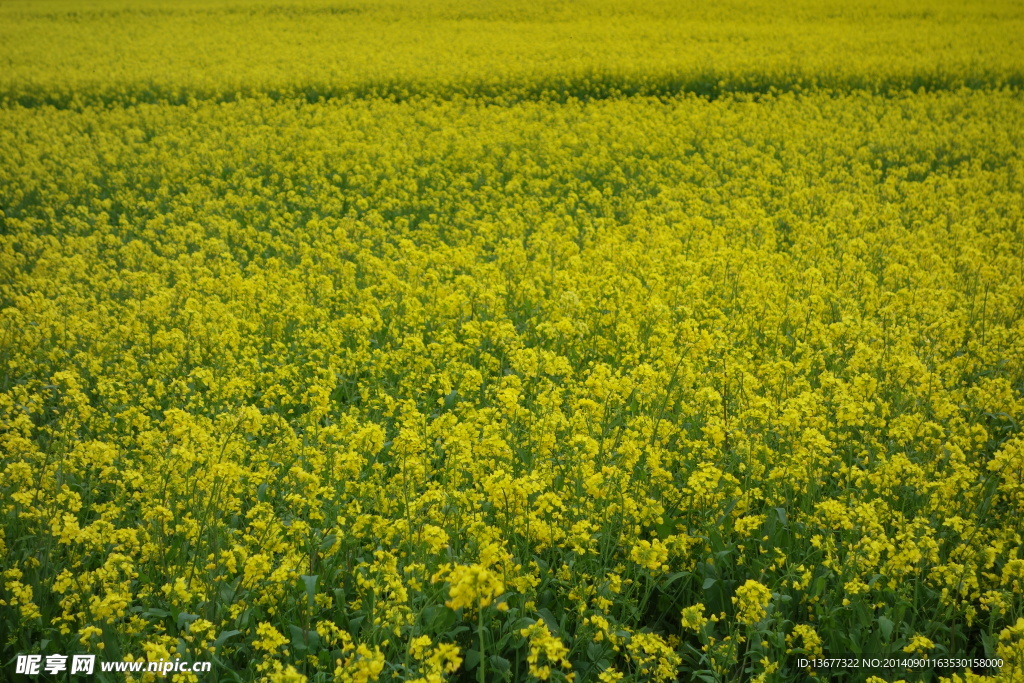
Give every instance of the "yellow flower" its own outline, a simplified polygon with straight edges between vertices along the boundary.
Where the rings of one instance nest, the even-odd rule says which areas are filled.
[[[470,607],[481,609],[490,605],[500,595],[505,591],[504,583],[494,572],[480,565],[457,565],[447,574],[446,579],[450,583],[449,594],[450,598],[445,604],[452,609],[457,609]]]
[[[679,655],[659,636],[653,633],[634,633],[627,648],[630,658],[636,665],[639,671],[654,681],[665,681],[676,680],[681,659]]]
[[[568,659],[569,650],[560,639],[553,635],[543,621],[538,621],[528,627],[521,629],[520,634],[529,639],[529,652],[527,656],[530,675],[543,680],[549,679],[552,671],[551,666],[558,666],[567,671],[571,670],[571,665]]]
[[[697,603],[697,604],[683,609],[681,622],[683,627],[699,633],[708,622],[708,619],[704,616],[705,608],[704,603]]]
[[[272,624],[265,622],[260,622],[256,629],[257,638],[253,642],[254,648],[268,652],[274,652],[280,647],[287,644],[288,640]]]
[[[929,651],[934,648],[934,643],[928,638],[919,634],[915,634],[907,645],[903,649],[904,652],[911,653],[920,653],[925,654]]]
[[[767,615],[766,608],[772,597],[770,590],[762,584],[753,580],[748,580],[736,590],[736,595],[732,598],[733,604],[737,606],[737,618],[740,623],[751,625],[757,623]]]
[[[651,571],[667,571],[667,565],[664,564],[668,556],[668,550],[664,543],[657,539],[651,541],[643,540],[638,540],[633,546],[630,552],[630,559],[637,564]]]
[[[296,670],[292,665],[289,665],[281,671],[270,674],[266,679],[271,683],[306,683],[307,677]]]
[[[808,654],[813,657],[819,657],[823,655],[822,641],[815,629],[811,626],[804,624],[799,624],[794,626],[792,633],[786,636],[786,644],[791,648],[795,647],[798,638],[801,642],[800,647]]]

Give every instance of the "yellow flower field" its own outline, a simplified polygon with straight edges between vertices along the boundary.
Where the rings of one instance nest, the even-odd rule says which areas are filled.
[[[54,0],[0,4],[0,680],[52,680],[15,672],[19,656],[92,654],[104,661],[212,661],[210,673],[101,673],[96,681],[417,681],[1024,681],[1024,24],[1024,6],[1014,2],[762,0],[717,4],[581,2],[233,0]],[[910,670],[822,669],[799,661],[846,655],[953,658],[960,663]]]

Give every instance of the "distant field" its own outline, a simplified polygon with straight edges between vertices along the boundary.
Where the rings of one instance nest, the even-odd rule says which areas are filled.
[[[0,680],[50,680],[16,673],[27,656],[96,654],[96,674],[67,680],[304,681],[952,681],[1024,681],[1024,84],[1024,7],[1018,3],[735,3],[702,8],[666,2],[441,3],[155,2],[3,2],[0,6]],[[848,655],[956,658],[917,670],[804,667],[799,660]],[[100,662],[180,660],[213,663],[209,674],[101,672]]]
[[[669,96],[684,92],[711,94],[819,89],[890,91],[1024,85],[1024,4],[997,0],[886,3],[754,0],[695,4],[664,0],[646,2],[490,0],[398,0],[391,2],[172,0],[5,0],[0,8],[0,101],[65,106],[75,103],[187,102],[190,98],[228,100],[260,93],[278,98],[443,96],[462,95],[504,102],[539,98],[596,98],[626,94]]]

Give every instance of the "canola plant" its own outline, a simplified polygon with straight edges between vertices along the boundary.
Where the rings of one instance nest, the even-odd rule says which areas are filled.
[[[668,2],[320,2],[54,1],[0,5],[0,546],[0,668],[12,678],[19,655],[91,654],[108,661],[212,661],[211,673],[125,673],[109,680],[321,682],[417,681],[1022,681],[1024,677],[1024,143],[1024,7],[1012,2],[852,3],[759,0],[702,6]],[[801,662],[861,654],[956,661],[918,670],[821,669]]]

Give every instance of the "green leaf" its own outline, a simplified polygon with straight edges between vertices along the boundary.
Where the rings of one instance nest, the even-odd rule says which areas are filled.
[[[316,584],[317,583],[318,575],[302,575],[300,578],[304,584],[309,606],[311,607],[315,607]]]
[[[314,630],[306,630],[297,625],[289,625],[288,628],[291,635],[291,644],[297,651],[304,652],[308,650],[315,650],[319,645],[319,634]]]
[[[218,677],[220,681],[230,680],[236,683],[243,683],[242,679],[236,671],[234,671],[230,665],[224,662],[216,655],[212,655],[211,658],[212,662],[219,673]],[[225,675],[230,676],[230,679],[225,678]]]
[[[991,658],[995,658],[996,649],[998,642],[997,638],[991,635],[982,633],[981,638],[984,652],[986,657]]]
[[[860,640],[859,633],[859,629],[853,629],[848,635],[848,640],[850,651],[854,654],[858,655],[862,654],[863,650]]]
[[[432,605],[422,609],[422,622],[425,629],[432,634],[439,634],[445,632],[456,622],[457,618],[455,611],[445,605]]]
[[[443,405],[443,411],[450,411],[455,405],[458,399],[458,392],[456,389],[452,389],[445,397]]]
[[[479,665],[480,659],[480,652],[474,649],[466,650],[465,663],[467,671],[475,669]]]
[[[221,602],[227,605],[232,603],[235,595],[238,584],[242,577],[240,576],[236,581],[228,583],[226,582],[221,584],[218,589],[218,593]]]
[[[680,571],[668,575],[660,587],[663,589],[667,589],[673,583],[681,578],[685,577],[690,575],[690,572],[684,571]]]
[[[506,659],[498,655],[491,655],[488,659],[490,669],[502,672],[508,672],[511,667],[511,663]]]
[[[536,620],[529,617],[522,617],[512,624],[512,631],[518,635],[520,631],[536,623]]]
[[[191,623],[196,620],[199,619],[199,615],[191,614],[182,612],[178,614],[177,621],[177,626],[179,630],[183,629],[187,623]]]
[[[220,651],[222,647],[226,642],[228,640],[233,637],[241,634],[241,630],[229,630],[221,633],[214,642],[214,646],[215,654],[219,656]]]
[[[538,610],[538,615],[543,619],[551,633],[556,634],[560,633],[560,627],[558,622],[553,613],[548,608],[542,608]]]
[[[655,526],[655,533],[658,538],[666,538],[674,533],[676,526],[676,522],[673,520],[669,520]]]
[[[891,636],[894,626],[893,622],[888,618],[884,616],[880,616],[877,621],[881,632],[885,640],[889,640]]]

